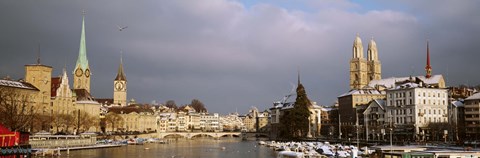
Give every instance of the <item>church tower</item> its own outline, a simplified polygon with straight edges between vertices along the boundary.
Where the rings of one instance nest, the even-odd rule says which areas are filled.
[[[424,77],[429,78],[431,77],[431,75],[432,69],[430,63],[429,47],[429,44],[427,40],[427,53],[426,66],[425,68],[426,72],[426,76]]]
[[[350,61],[350,89],[358,89],[362,88],[368,84],[367,75],[367,62],[365,58],[364,58],[362,42],[358,34],[357,35],[353,44],[353,56],[351,60]]]
[[[372,80],[377,80],[381,79],[381,64],[378,58],[378,52],[377,48],[376,43],[372,37],[368,45],[367,55],[368,57],[367,61],[368,69],[367,67],[368,74],[368,78],[367,79],[369,83]]]
[[[126,106],[127,104],[127,83],[126,76],[124,72],[123,65],[123,57],[121,57],[117,75],[114,81],[114,104],[117,105]]]
[[[79,54],[73,74],[74,74],[74,85],[73,89],[84,89],[88,91],[90,94],[90,78],[91,74],[88,62],[85,38],[85,28],[84,15],[83,13],[82,23],[81,36],[80,43]]]

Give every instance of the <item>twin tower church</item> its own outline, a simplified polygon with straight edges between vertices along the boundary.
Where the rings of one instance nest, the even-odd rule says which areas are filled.
[[[364,54],[362,42],[358,34],[357,35],[353,44],[353,56],[350,62],[350,89],[360,89],[368,85],[369,82],[373,80],[381,80],[381,64],[378,58],[378,52],[376,44],[373,38],[369,41],[367,52],[367,59],[364,58]]]

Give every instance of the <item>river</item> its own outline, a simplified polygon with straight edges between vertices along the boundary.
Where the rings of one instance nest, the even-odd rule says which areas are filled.
[[[223,138],[216,140],[209,138],[201,138],[192,140],[181,139],[175,140],[167,144],[154,144],[154,143],[142,145],[131,145],[113,148],[82,150],[70,151],[69,155],[64,151],[60,157],[85,158],[132,158],[136,157],[147,158],[272,158],[276,157],[276,152],[269,148],[264,146],[259,146],[256,141],[243,141],[239,138]]]

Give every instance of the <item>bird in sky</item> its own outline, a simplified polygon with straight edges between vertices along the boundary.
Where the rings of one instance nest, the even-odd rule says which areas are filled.
[[[127,26],[122,27],[118,25],[117,25],[119,31],[121,31],[127,28],[129,27]]]

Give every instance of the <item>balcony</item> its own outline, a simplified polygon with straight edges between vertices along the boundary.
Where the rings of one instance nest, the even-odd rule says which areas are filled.
[[[419,118],[420,117],[423,117],[424,115],[424,113],[418,113]]]

